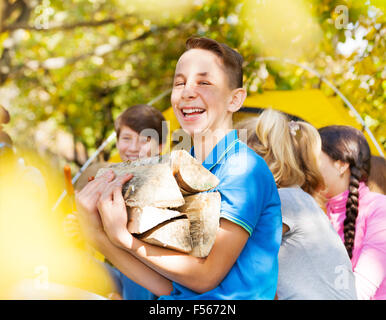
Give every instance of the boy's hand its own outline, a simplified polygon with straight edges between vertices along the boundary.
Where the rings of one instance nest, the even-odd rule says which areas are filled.
[[[125,174],[125,175],[117,177],[106,186],[97,203],[97,207],[99,211],[103,224],[104,230],[111,241],[117,246],[122,247],[122,243],[125,242],[125,246],[127,249],[128,239],[131,244],[131,235],[127,229],[127,223],[128,221],[126,205],[122,195],[122,187],[126,182],[130,181],[133,176],[132,174]],[[125,241],[121,240],[125,239]]]
[[[98,212],[97,203],[103,191],[111,180],[112,181],[114,177],[113,170],[107,172],[103,175],[90,182],[80,191],[75,193],[75,198],[79,221],[82,232],[88,242],[90,242],[92,246],[98,247],[98,240],[104,233],[103,226]]]

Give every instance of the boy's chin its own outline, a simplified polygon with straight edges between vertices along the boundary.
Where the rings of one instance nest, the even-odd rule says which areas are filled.
[[[182,125],[181,127],[183,130],[184,131],[192,137],[194,137],[196,135],[200,135],[204,130],[198,126],[194,125]]]
[[[187,127],[182,129],[187,133],[193,138],[198,136],[205,137],[205,136],[208,132],[209,131],[205,128],[200,128],[194,127],[196,128]]]

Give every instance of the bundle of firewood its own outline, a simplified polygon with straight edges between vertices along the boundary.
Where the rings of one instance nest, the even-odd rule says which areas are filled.
[[[107,170],[113,170],[117,176],[132,172],[133,178],[123,186],[122,191],[127,208],[128,216],[128,231],[145,242],[187,253],[197,257],[207,257],[214,243],[219,223],[221,198],[219,192],[206,192],[216,187],[219,182],[218,178],[205,168],[194,158],[184,150],[172,151],[169,155],[113,164],[106,168],[99,169],[96,176],[100,176]]]

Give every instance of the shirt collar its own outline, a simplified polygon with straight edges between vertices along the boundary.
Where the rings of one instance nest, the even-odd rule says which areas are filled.
[[[349,193],[349,189],[335,196],[328,200],[327,207],[327,211],[330,213],[341,213],[346,212],[346,205]],[[359,195],[358,202],[368,190],[368,188],[364,182],[360,182],[359,185],[358,191]]]
[[[212,150],[206,158],[202,164],[207,170],[211,170],[214,166],[221,162],[222,160],[225,156],[232,148],[238,140],[237,131],[238,130],[232,130],[219,141]],[[195,158],[194,147],[192,147],[190,153]]]

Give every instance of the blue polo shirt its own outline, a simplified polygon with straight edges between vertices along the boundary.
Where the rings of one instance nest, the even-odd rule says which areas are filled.
[[[272,174],[264,160],[237,138],[237,130],[233,130],[222,139],[203,162],[203,166],[209,170],[219,178],[220,182],[217,187],[209,192],[218,191],[221,195],[221,217],[236,223],[248,232],[249,238],[240,255],[222,282],[215,288],[203,294],[197,293],[173,281],[173,290],[169,296],[162,296],[158,299],[200,299],[211,300],[273,299],[276,292],[278,273],[278,254],[280,246],[282,233],[281,204],[276,185]],[[194,157],[194,147],[190,152]]]

